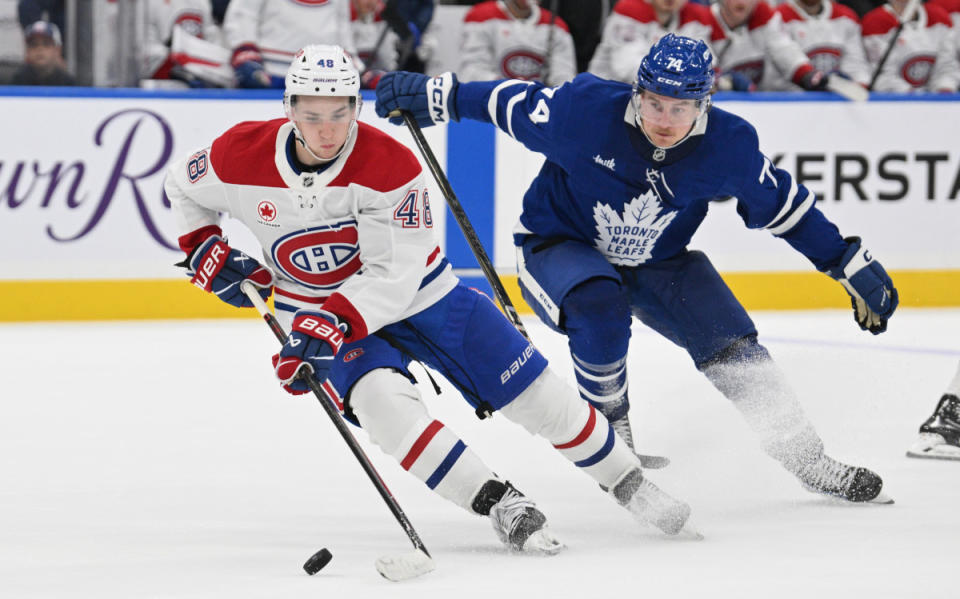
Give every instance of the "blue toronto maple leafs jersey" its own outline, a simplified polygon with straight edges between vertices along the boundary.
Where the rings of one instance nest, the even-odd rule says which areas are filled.
[[[707,213],[709,202],[732,196],[737,199],[737,211],[749,228],[764,228],[788,242],[821,269],[837,261],[847,247],[837,229],[815,206],[815,196],[760,152],[756,130],[744,119],[714,107],[685,141],[665,151],[652,145],[636,124],[630,85],[583,74],[556,89],[520,80],[460,83],[455,100],[459,117],[491,122],[530,149],[546,155],[546,162],[524,196],[521,229],[541,236],[576,239],[594,246],[614,265],[633,266],[669,258],[684,250]]]

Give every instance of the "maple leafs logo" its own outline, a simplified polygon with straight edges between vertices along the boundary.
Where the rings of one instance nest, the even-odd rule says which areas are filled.
[[[594,208],[594,215],[598,236],[595,242],[596,247],[613,265],[636,266],[649,260],[656,242],[678,213],[671,211],[664,213],[663,204],[653,191],[648,191],[625,204],[622,215],[606,204],[598,202]]]

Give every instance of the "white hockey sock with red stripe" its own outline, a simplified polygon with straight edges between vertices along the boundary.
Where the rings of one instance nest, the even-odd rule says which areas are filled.
[[[497,477],[465,444],[458,436],[441,422],[430,417],[413,384],[402,374],[390,369],[376,369],[365,375],[354,385],[350,397],[350,407],[372,442],[397,460],[401,466],[443,497],[470,511],[472,501],[484,483]]]
[[[607,419],[597,410],[581,398],[575,390],[547,368],[534,382],[500,412],[532,433],[546,438],[563,455],[604,487],[610,487],[628,470],[639,467],[639,460],[622,439],[614,433]]]

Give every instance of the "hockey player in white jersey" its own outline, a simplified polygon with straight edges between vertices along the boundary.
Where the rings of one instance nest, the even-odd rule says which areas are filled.
[[[776,8],[783,21],[783,30],[804,52],[815,69],[824,73],[837,72],[864,86],[869,84],[870,74],[862,44],[860,21],[855,12],[847,6],[831,0],[787,0]],[[796,85],[781,76],[778,81],[771,83],[771,89],[797,89]]]
[[[235,71],[237,86],[245,88],[283,88],[287,68],[294,54],[301,48],[318,41],[343,47],[354,59],[359,70],[363,72],[364,66],[358,59],[350,22],[350,0],[231,0],[224,17],[223,32],[226,44],[232,51],[231,63]]]
[[[918,438],[907,452],[907,457],[952,460],[960,460],[960,366],[957,372],[939,401],[932,415],[921,425]]]
[[[141,54],[142,60],[141,77],[155,79],[186,78],[178,61],[178,57],[172,51],[171,44],[175,27],[181,27],[184,33],[215,44],[220,43],[220,31],[213,21],[209,0],[151,0],[146,4],[145,27]]]
[[[684,0],[619,0],[605,23],[601,40],[589,65],[589,71],[599,77],[631,84],[635,76],[637,65],[659,39],[669,32],[705,41],[710,44],[714,27],[709,11],[705,6]]]
[[[711,53],[704,42],[669,34],[660,39],[641,62],[633,87],[584,73],[557,89],[518,80],[460,83],[450,72],[434,78],[403,72],[386,73],[377,87],[377,114],[389,117],[394,110],[407,110],[423,125],[470,119],[493,124],[531,150],[544,154],[547,160],[524,195],[523,211],[514,232],[521,292],[544,324],[567,337],[580,394],[605,414],[622,436],[630,438],[627,356],[634,318],[687,351],[694,365],[736,407],[760,439],[764,450],[810,490],[858,503],[880,498],[883,479],[867,468],[844,464],[830,457],[785,377],[758,339],[756,327],[703,252],[687,249],[715,199],[737,197],[737,212],[749,228],[763,228],[786,241],[849,292],[857,325],[875,335],[883,332],[898,303],[897,292],[885,270],[856,237],[844,237],[816,206],[815,195],[760,152],[757,131],[745,120],[709,104],[714,78]]]
[[[465,15],[462,33],[460,72],[466,81],[483,81],[506,78],[541,81],[554,87],[576,76],[576,68],[573,41],[566,22],[537,4],[536,0],[496,0],[478,3]]]
[[[864,16],[862,28],[864,49],[872,72],[880,68],[880,72],[873,87],[873,91],[902,93],[907,92],[948,91],[935,89],[935,83],[942,80],[942,76],[935,79],[931,76],[938,62],[941,73],[952,73],[956,68],[956,58],[951,41],[951,20],[946,11],[939,6],[930,3],[924,4],[907,0],[890,0],[892,1],[871,11]],[[899,24],[901,18],[905,24],[881,69],[880,63],[888,48]]]
[[[542,355],[518,333],[487,297],[461,284],[434,238],[430,200],[420,165],[411,151],[379,130],[356,120],[360,110],[359,74],[340,47],[308,46],[297,54],[287,74],[284,102],[287,119],[242,123],[170,168],[165,185],[181,233],[180,242],[193,283],[235,306],[251,305],[239,288],[244,279],[257,284],[266,298],[273,289],[278,318],[291,333],[274,361],[277,376],[291,393],[307,391],[300,374],[314,376],[337,402],[346,418],[364,429],[375,444],[440,495],[472,513],[490,516],[497,534],[511,549],[552,554],[563,547],[546,526],[546,519],[534,503],[493,472],[451,430],[429,415],[407,367],[414,358],[443,374],[479,413],[498,412],[551,442],[558,451],[595,480],[638,519],[672,535],[680,532],[689,514],[689,506],[666,495],[643,475],[638,458],[611,428],[607,420],[548,368]],[[253,232],[263,249],[263,264],[228,245],[218,224],[223,213],[241,221]]]
[[[784,31],[780,15],[763,0],[720,0],[710,7],[714,25],[712,43],[716,54],[715,65],[720,71],[719,84],[721,88],[743,91],[776,89],[779,81],[788,81],[805,90],[812,91],[826,90],[827,74],[813,66],[803,51]]]

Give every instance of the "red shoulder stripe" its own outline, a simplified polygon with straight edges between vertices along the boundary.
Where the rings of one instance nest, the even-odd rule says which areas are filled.
[[[656,21],[656,15],[652,6],[648,3],[642,0],[619,0],[612,11],[643,23],[647,23]]]
[[[224,183],[231,184],[271,187],[287,187],[275,166],[276,139],[279,128],[288,121],[284,118],[267,121],[251,121],[243,122],[231,128],[213,142],[210,154],[211,164],[216,174]]]
[[[484,22],[489,20],[504,19],[509,18],[500,8],[496,1],[489,1],[477,4],[467,12],[464,18],[464,22]]]
[[[779,12],[784,23],[785,23],[797,20],[802,20],[801,16],[792,5],[785,3],[777,7],[776,11]]]
[[[927,27],[931,27],[935,25],[940,24],[947,26],[948,28],[952,26],[952,22],[948,12],[940,6],[928,4],[923,7],[927,13]]]
[[[860,20],[856,12],[851,8],[836,1],[832,2],[831,20],[833,19],[848,18],[859,24]]]
[[[862,36],[875,35],[882,35],[897,27],[898,23],[897,19],[892,13],[881,6],[867,13],[864,17],[862,23]]]
[[[713,15],[709,8],[703,5],[688,2],[680,11],[678,20],[680,25],[686,24],[692,22],[698,22],[707,25],[711,25],[713,20]]]
[[[760,0],[755,7],[748,21],[748,29],[752,30],[765,25],[772,19],[775,13],[771,7],[762,0]]]
[[[380,192],[392,191],[409,182],[422,172],[422,167],[410,149],[395,140],[387,134],[372,126],[361,122],[358,126],[357,139],[353,149],[342,170],[333,181],[329,182],[329,187],[344,186],[355,184]]]
[[[540,13],[540,19],[538,23],[540,25],[550,25],[552,12],[544,8],[541,8]],[[569,33],[569,28],[563,19],[556,15],[553,20],[554,25]]]

